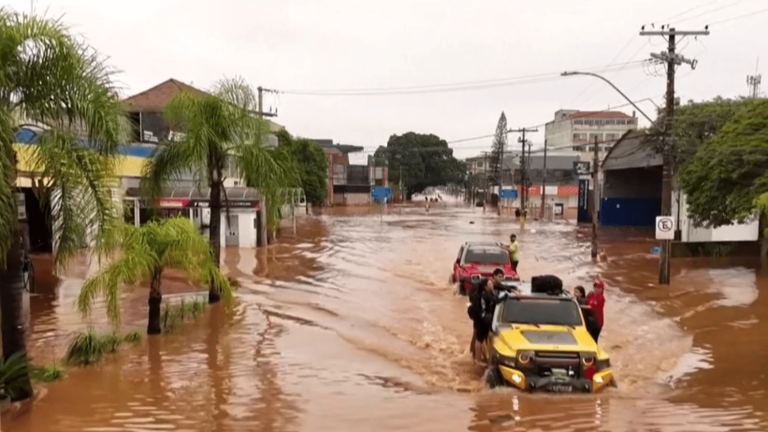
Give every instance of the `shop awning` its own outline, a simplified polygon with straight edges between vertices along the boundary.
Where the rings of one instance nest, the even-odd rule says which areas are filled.
[[[210,204],[210,189],[185,186],[163,188],[159,198],[153,207],[168,208],[207,208]],[[225,188],[221,197],[223,206],[227,206],[231,208],[259,208],[260,204],[260,197],[256,189],[244,187],[232,187],[230,188]],[[141,198],[141,192],[139,188],[132,187],[127,189],[125,194],[127,198]]]

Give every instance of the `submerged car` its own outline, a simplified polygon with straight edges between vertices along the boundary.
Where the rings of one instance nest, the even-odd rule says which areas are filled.
[[[458,293],[465,296],[482,277],[490,277],[496,268],[501,268],[504,272],[506,281],[519,281],[519,275],[513,270],[509,254],[505,247],[500,242],[466,242],[460,248],[458,256],[453,265],[453,271],[450,278],[451,283],[456,284]]]
[[[531,283],[519,283],[513,293],[501,293],[499,302],[494,312],[491,334],[483,348],[483,356],[490,366],[485,376],[489,387],[510,386],[527,392],[541,391],[565,393],[577,392],[596,393],[616,384],[608,353],[603,350],[588,333],[581,307],[575,299],[562,290],[562,282],[559,290],[536,287],[538,278],[532,278]]]

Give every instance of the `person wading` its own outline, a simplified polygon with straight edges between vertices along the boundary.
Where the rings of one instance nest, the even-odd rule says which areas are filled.
[[[485,365],[482,356],[482,347],[491,333],[491,324],[496,304],[496,292],[494,288],[494,282],[492,278],[483,278],[477,286],[473,288],[470,294],[470,304],[468,307],[468,315],[472,319],[474,332],[471,347],[470,346],[476,365]]]
[[[595,324],[590,333],[596,342],[597,342],[604,324],[604,308],[605,304],[604,291],[605,285],[603,281],[597,278],[593,284],[593,289],[587,297],[586,302],[594,314]]]
[[[518,274],[519,254],[519,245],[517,241],[517,238],[515,234],[510,234],[510,243],[508,249],[513,270]]]

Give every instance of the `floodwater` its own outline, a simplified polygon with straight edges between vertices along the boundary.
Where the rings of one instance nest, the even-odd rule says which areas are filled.
[[[389,211],[383,217],[370,209],[344,209],[299,221],[295,237],[289,227],[279,243],[264,250],[227,249],[224,266],[241,281],[236,303],[229,311],[219,306],[172,333],[130,345],[95,367],[68,369],[65,380],[41,388],[33,402],[12,408],[2,419],[4,430],[19,432],[129,431],[248,432],[307,431],[610,431],[703,432],[768,430],[768,381],[764,366],[768,353],[768,305],[761,291],[768,288],[768,271],[756,260],[695,259],[673,260],[673,285],[656,286],[658,264],[646,232],[604,231],[601,236],[608,260],[594,264],[589,258],[589,230],[565,223],[550,224],[529,222],[520,238],[522,254],[520,270],[525,279],[537,274],[558,274],[571,287],[600,274],[607,282],[606,326],[600,341],[610,351],[620,386],[599,395],[529,395],[510,390],[485,390],[481,384],[482,372],[473,365],[467,350],[471,334],[464,299],[454,295],[448,282],[450,267],[463,240],[503,240],[520,228],[511,220],[473,209],[434,205],[429,213],[418,207]],[[91,320],[84,320],[72,309],[80,281],[73,275],[60,280],[38,276],[38,294],[32,297],[29,348],[37,364],[61,357],[72,334],[90,325],[106,329],[102,308],[95,309]],[[123,328],[145,328],[147,289],[127,289],[124,300]],[[169,277],[165,283],[166,301],[190,290],[180,277]],[[47,265],[44,257],[37,257],[38,273]]]

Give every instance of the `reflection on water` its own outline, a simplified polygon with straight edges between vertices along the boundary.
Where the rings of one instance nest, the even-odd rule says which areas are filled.
[[[768,307],[759,292],[768,285],[765,269],[754,260],[675,259],[672,286],[656,287],[658,265],[645,232],[605,231],[600,234],[608,259],[594,265],[589,258],[589,231],[571,225],[530,223],[522,234],[514,222],[474,209],[437,205],[428,213],[422,207],[390,208],[382,218],[380,208],[326,209],[316,217],[300,219],[296,236],[290,228],[277,244],[261,250],[226,249],[223,263],[229,274],[241,281],[236,304],[230,311],[216,305],[203,317],[175,332],[128,347],[95,367],[68,370],[67,378],[40,391],[34,404],[20,406],[3,416],[3,427],[15,431],[286,431],[391,430],[414,431],[458,430],[485,431],[766,431],[766,383],[761,361],[768,355],[763,335],[768,331]],[[524,277],[547,273],[560,275],[569,287],[586,283],[598,273],[608,282],[606,324],[601,341],[612,355],[620,386],[601,395],[548,396],[520,394],[511,390],[484,390],[481,384],[482,371],[476,369],[466,351],[471,334],[464,299],[456,297],[446,280],[460,243],[470,240],[505,240],[511,232],[519,233],[522,250],[520,270]],[[87,322],[72,307],[84,273],[82,265],[58,279],[38,275],[38,294],[31,298],[30,350],[38,363],[62,356],[70,334],[87,326],[107,327],[101,305]],[[123,321],[126,328],[145,328],[147,288],[125,288]],[[166,293],[175,294],[193,290],[180,275],[171,272],[164,282]],[[34,257],[38,270],[46,266],[46,257]]]

